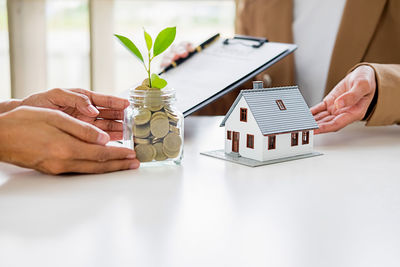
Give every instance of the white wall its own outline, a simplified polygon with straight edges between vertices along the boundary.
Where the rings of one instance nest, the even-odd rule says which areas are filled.
[[[310,131],[309,136],[309,144],[305,145],[302,145],[302,132],[299,132],[298,145],[296,146],[291,146],[291,133],[283,134],[276,135],[276,148],[273,150],[268,150],[268,137],[264,135],[264,143],[263,148],[265,148],[262,159],[263,161],[280,158],[293,156],[310,153],[313,151],[313,131]]]
[[[263,156],[263,142],[264,138],[244,98],[242,97],[232,113],[229,117],[225,124],[225,152],[228,153],[232,152],[233,131],[240,132],[239,145],[239,153],[241,156],[258,160],[262,160]],[[240,122],[240,108],[247,108],[247,122]],[[247,134],[254,135],[254,149],[247,148]],[[227,140],[227,130],[232,131],[232,140]]]
[[[235,1],[231,0],[190,1],[184,0],[33,0],[0,0],[0,101],[8,99],[12,96],[22,98],[32,93],[55,87],[68,88],[81,88],[90,89],[90,80],[93,89],[106,93],[119,94],[127,90],[145,77],[144,68],[117,42],[111,33],[118,33],[129,36],[139,43],[140,49],[145,49],[142,27],[145,27],[154,37],[162,28],[173,25],[177,26],[177,37],[175,44],[185,40],[196,44],[201,43],[215,33],[216,30],[226,37],[234,34]],[[153,71],[157,73],[162,56],[153,61]],[[11,73],[13,76],[13,96],[11,92]],[[89,59],[89,48],[93,49]],[[8,2],[8,13],[6,2]]]

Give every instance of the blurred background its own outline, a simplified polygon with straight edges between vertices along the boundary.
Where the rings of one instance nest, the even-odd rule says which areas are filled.
[[[211,1],[193,0],[177,0],[173,1],[159,0],[10,0],[0,0],[0,101],[11,97],[20,98],[34,92],[57,87],[64,88],[83,88],[117,95],[145,78],[145,71],[141,64],[114,39],[113,33],[121,34],[131,38],[144,49],[143,26],[154,38],[158,32],[168,26],[177,26],[176,44],[182,41],[190,41],[197,44],[218,32],[226,36],[232,36],[234,31],[235,0],[215,0]],[[154,62],[154,66],[159,67],[159,60]]]

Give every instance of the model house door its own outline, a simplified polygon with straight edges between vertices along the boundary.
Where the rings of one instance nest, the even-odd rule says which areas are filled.
[[[240,136],[239,132],[233,132],[232,145],[232,152],[234,152],[238,153],[239,151],[239,136]]]

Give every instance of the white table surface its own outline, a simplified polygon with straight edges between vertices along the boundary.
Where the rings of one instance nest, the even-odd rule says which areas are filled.
[[[182,166],[157,167],[99,175],[50,176],[5,164],[0,164],[0,266],[75,266],[114,266],[194,267],[201,266],[247,266],[251,267],[266,266],[324,267],[335,266],[400,266],[400,130],[398,126],[367,128],[359,122],[337,133],[316,136],[316,151],[324,152],[323,156],[254,168],[247,167],[200,155],[200,152],[223,147],[224,129],[217,127],[222,118],[204,118],[186,119],[185,158]]]

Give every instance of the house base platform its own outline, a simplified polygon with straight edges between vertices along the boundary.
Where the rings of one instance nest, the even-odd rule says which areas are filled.
[[[220,159],[239,164],[251,167],[256,167],[260,166],[267,165],[284,162],[301,159],[318,156],[323,155],[322,153],[316,152],[300,155],[289,157],[282,158],[271,160],[263,161],[259,161],[243,157],[239,157],[230,155],[225,153],[226,152],[222,149],[220,150],[213,150],[215,151],[204,152],[200,153],[200,154]]]

